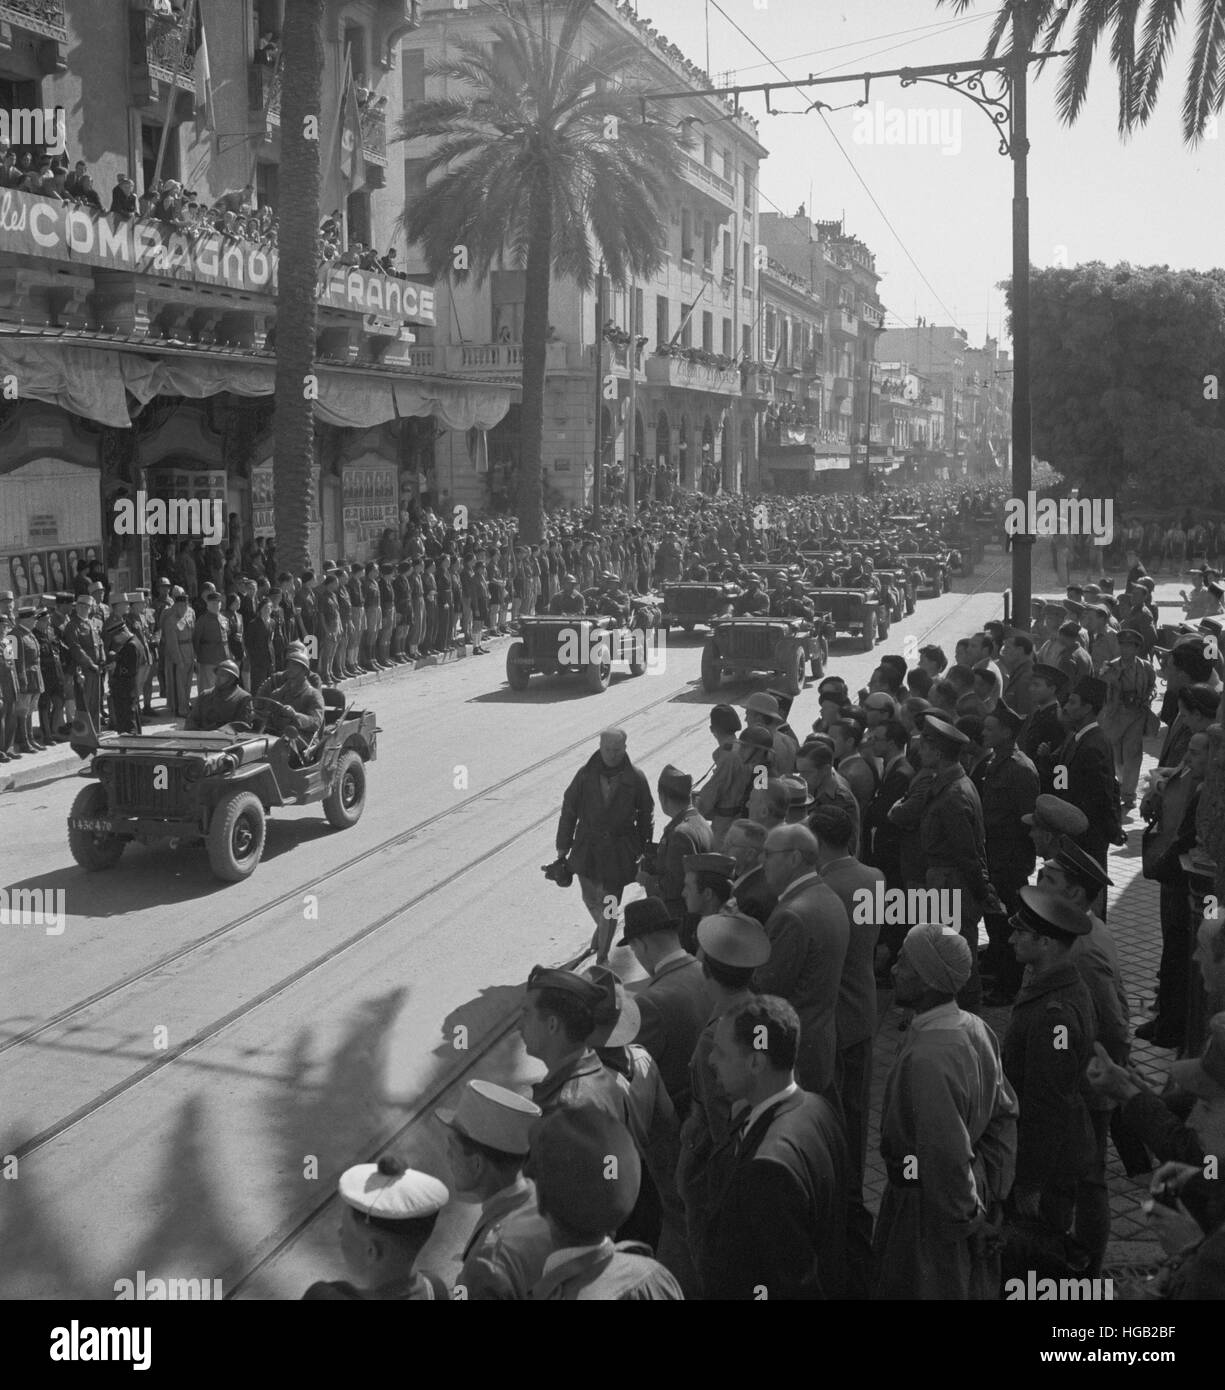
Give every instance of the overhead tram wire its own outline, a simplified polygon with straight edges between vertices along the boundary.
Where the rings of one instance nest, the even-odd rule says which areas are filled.
[[[831,138],[897,243],[933,297],[943,310],[951,324],[957,320],[932,285],[862,176],[822,112],[818,108],[817,112]],[[726,13],[716,0],[712,0],[714,6],[741,36],[787,81],[791,81],[781,66]],[[811,111],[818,104],[814,101]]]
[[[951,322],[955,322],[955,317],[919,266],[900,235],[848,155],[822,113],[818,111],[826,128],[883,221],[922,281]],[[503,19],[556,49],[560,46],[547,35],[543,35],[530,25],[501,9],[491,0],[477,0],[482,5]],[[715,8],[766,61],[759,66],[772,66],[785,80],[791,80],[777,62],[766,53],[722,8],[715,0],[711,0]],[[765,193],[759,182],[757,188],[758,198],[781,216],[787,216],[785,210]],[[945,26],[923,26],[945,30],[982,21],[986,16],[973,16],[966,19],[951,21]],[[879,38],[893,38],[912,31],[903,30],[858,41],[862,43],[874,42]],[[616,87],[623,87],[620,79],[600,69],[594,70]],[[893,49],[889,48],[862,55],[864,60]],[[857,66],[860,60],[850,60],[837,66]],[[908,323],[901,315],[896,315],[905,326],[916,326]],[[855,44],[839,45],[839,47],[851,47]],[[806,114],[774,112],[773,114]],[[749,69],[736,69],[737,73]],[[823,72],[835,71],[836,67]]]

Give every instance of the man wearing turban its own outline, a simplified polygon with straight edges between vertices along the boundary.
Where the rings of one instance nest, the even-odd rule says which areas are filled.
[[[999,1226],[999,1209],[1012,1184],[1015,1163],[1018,1103],[1004,1073],[998,1041],[986,1023],[956,1006],[956,997],[971,975],[970,947],[955,927],[930,924],[910,929],[893,971],[897,1002],[915,1011],[886,1081],[882,1103],[880,1148],[889,1177],[875,1231],[876,1298],[908,1300],[987,1300],[999,1297],[999,1265],[990,1236]]]

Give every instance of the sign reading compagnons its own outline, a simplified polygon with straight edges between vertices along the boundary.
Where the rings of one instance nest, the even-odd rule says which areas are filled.
[[[0,194],[0,251],[91,265],[266,294],[276,292],[277,255],[273,249],[211,231],[191,238],[160,222],[93,215],[80,208],[7,189]],[[423,325],[435,324],[435,296],[432,288],[347,267],[326,265],[319,270],[318,299],[321,304]]]

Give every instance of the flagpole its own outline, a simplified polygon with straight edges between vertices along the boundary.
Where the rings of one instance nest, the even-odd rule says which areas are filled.
[[[152,188],[144,191],[156,191],[160,183],[161,175],[168,139],[171,120],[177,98],[182,67],[182,60],[185,54],[189,37],[195,20],[196,0],[188,0],[188,6],[183,19],[183,35],[172,73],[171,90],[167,100],[166,110],[152,182]]]

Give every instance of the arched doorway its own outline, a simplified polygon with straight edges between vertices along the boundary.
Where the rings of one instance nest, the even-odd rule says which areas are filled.
[[[671,427],[668,415],[665,411],[660,411],[656,426],[656,451],[654,481],[654,494],[657,500],[666,500],[669,495],[669,474],[673,464]]]

